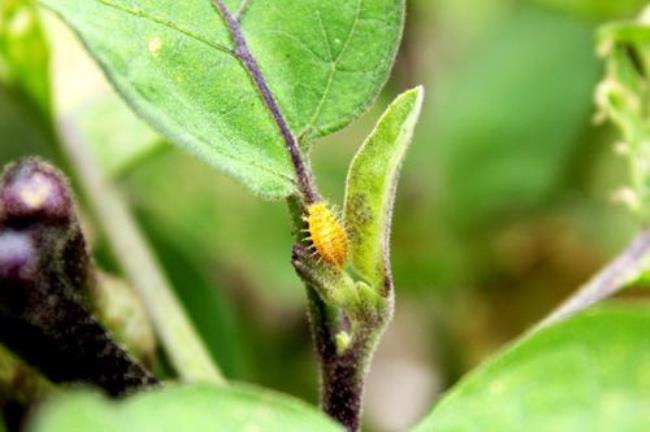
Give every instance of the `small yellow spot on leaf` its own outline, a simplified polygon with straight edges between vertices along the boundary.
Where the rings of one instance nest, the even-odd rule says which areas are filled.
[[[160,38],[158,37],[153,37],[149,39],[148,45],[148,49],[152,56],[157,57],[158,57],[162,48],[162,42]]]

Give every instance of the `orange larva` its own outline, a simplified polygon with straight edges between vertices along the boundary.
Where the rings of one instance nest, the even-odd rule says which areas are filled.
[[[325,202],[318,202],[307,206],[307,216],[304,218],[307,223],[307,230],[314,248],[318,254],[324,261],[341,268],[345,262],[347,257],[348,241],[347,234],[345,230],[334,213]]]

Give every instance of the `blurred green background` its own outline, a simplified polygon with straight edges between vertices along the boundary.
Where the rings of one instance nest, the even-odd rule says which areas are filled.
[[[593,91],[603,72],[594,52],[594,31],[604,21],[635,16],[645,2],[634,0],[410,0],[406,34],[393,76],[374,109],[346,130],[318,143],[312,157],[322,190],[333,201],[341,203],[347,164],[383,109],[398,92],[422,82],[428,95],[421,123],[401,179],[394,222],[392,250],[398,302],[395,319],[375,359],[367,392],[366,419],[370,431],[402,430],[425,413],[440,394],[466,372],[547,313],[626,244],[638,228],[625,209],[611,202],[612,192],[627,183],[624,162],[611,151],[617,136],[612,127],[593,125]],[[288,261],[292,241],[286,204],[260,201],[236,183],[163,142],[124,107],[71,33],[52,16],[43,14],[51,50],[52,102],[57,117],[73,119],[82,126],[105,169],[118,181],[162,265],[226,376],[232,379],[257,383],[317,402],[317,379],[305,308],[305,295]],[[50,147],[52,136],[35,102],[6,84],[0,85],[0,164],[29,153],[55,157]],[[117,272],[106,241],[89,225],[99,264]]]

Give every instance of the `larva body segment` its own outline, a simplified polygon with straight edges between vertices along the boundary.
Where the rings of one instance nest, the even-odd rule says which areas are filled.
[[[347,234],[344,228],[335,214],[325,202],[318,202],[308,206],[306,220],[308,226],[309,238],[320,257],[325,261],[340,268],[343,266],[347,258],[348,244]]]

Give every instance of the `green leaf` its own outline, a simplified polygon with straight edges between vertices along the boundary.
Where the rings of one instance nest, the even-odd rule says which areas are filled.
[[[19,91],[25,95],[44,113],[49,113],[50,105],[50,91],[48,67],[49,63],[49,52],[39,20],[36,8],[31,0],[3,0],[0,4],[0,80],[11,89]]]
[[[452,390],[415,431],[555,431],[644,431],[650,423],[650,351],[648,347],[648,330],[650,326],[650,309],[646,306],[609,306],[579,316],[553,327],[548,328],[520,342],[475,371]]]
[[[223,21],[210,0],[193,0],[184,2],[182,8],[173,0],[40,0],[44,4],[57,12],[77,31],[116,87],[134,109],[173,142],[184,147],[200,158],[236,178],[260,195],[270,198],[281,198],[295,192],[294,173],[278,130],[244,68],[232,53],[232,42]],[[340,129],[360,114],[377,94],[385,81],[394,59],[402,30],[404,6],[403,0],[335,0],[324,2],[317,0],[253,0],[241,19],[243,31],[269,85],[276,97],[293,133],[304,141]],[[226,1],[231,11],[235,11],[240,1]]]
[[[345,225],[350,237],[350,260],[356,271],[375,287],[382,286],[385,279],[388,262],[391,219],[397,183],[401,165],[412,138],[415,126],[420,115],[424,92],[422,86],[404,93],[395,100],[384,114],[367,140],[361,147],[351,164],[348,175],[344,211]]]
[[[258,430],[267,432],[340,431],[335,424],[315,409],[288,397],[256,389],[235,387],[217,388],[204,386],[190,387],[171,387],[139,394],[120,403],[110,402],[93,393],[82,393],[65,396],[48,404],[38,413],[29,430],[36,432],[60,432],[79,431],[120,432],[124,431],[153,432],[203,431],[217,430],[237,432]]]

